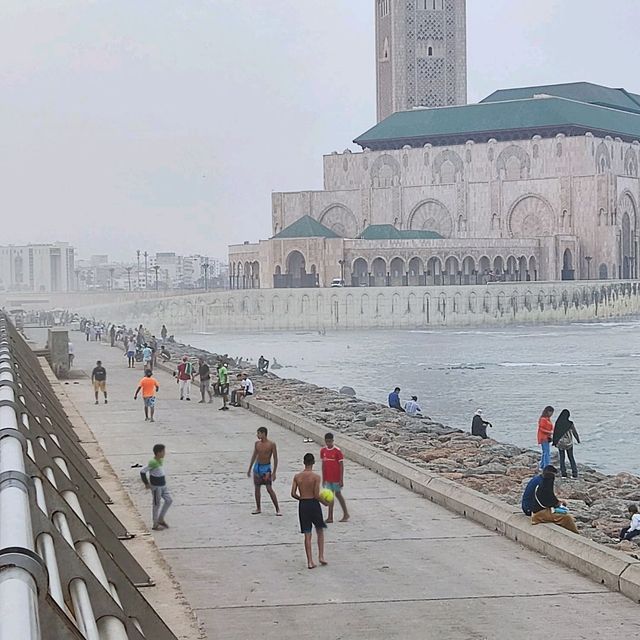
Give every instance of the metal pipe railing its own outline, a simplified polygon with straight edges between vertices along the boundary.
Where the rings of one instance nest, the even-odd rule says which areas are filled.
[[[15,401],[14,389],[15,381],[11,366],[11,356],[6,331],[6,319],[0,319],[0,383],[0,415],[0,569],[0,640],[40,640],[40,631],[37,582],[33,570],[34,539],[31,521],[29,494],[29,479],[25,472],[23,441],[18,426],[17,413],[12,405]]]

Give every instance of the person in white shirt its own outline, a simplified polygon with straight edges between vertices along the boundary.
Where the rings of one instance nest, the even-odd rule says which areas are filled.
[[[405,412],[407,415],[414,416],[420,415],[422,410],[417,401],[419,399],[415,395],[411,397],[411,400],[407,401],[405,405]]]
[[[620,533],[620,541],[625,540],[629,541],[640,535],[640,515],[638,511],[637,505],[633,504],[628,507],[628,509],[631,520],[629,527],[624,527]]]

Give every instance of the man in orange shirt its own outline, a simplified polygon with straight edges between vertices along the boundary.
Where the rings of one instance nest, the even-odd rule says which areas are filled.
[[[141,379],[134,395],[134,400],[136,400],[141,389],[144,405],[145,421],[154,422],[155,402],[155,394],[159,389],[159,385],[156,379],[152,377],[152,370],[147,370],[144,377]]]

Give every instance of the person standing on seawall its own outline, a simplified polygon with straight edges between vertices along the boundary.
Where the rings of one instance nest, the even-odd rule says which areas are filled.
[[[559,415],[555,424],[552,444],[559,449],[560,467],[562,477],[567,477],[565,457],[569,458],[572,471],[572,475],[574,479],[578,479],[578,471],[573,452],[573,441],[575,437],[576,443],[580,443],[579,435],[573,423],[570,419],[570,413],[567,409],[563,409]]]
[[[546,406],[541,415],[538,422],[537,441],[541,448],[541,458],[539,466],[542,469],[550,464],[550,447],[553,436],[554,427],[551,421],[551,417],[554,412],[554,408],[551,406]]]

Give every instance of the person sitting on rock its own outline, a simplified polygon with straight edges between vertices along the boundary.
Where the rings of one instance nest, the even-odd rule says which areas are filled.
[[[628,541],[640,535],[640,515],[638,512],[638,507],[634,504],[628,506],[628,510],[631,520],[630,525],[622,529],[620,533],[620,541],[626,540]]]
[[[557,473],[556,467],[549,465],[542,471],[530,479],[523,493],[521,504],[522,511],[526,516],[531,516],[535,505],[535,491],[542,482],[543,478],[543,471],[548,471],[552,473]]]
[[[405,403],[405,411],[408,415],[421,417],[422,410],[418,403],[418,399],[415,395],[410,398],[412,399]]]
[[[404,412],[404,410],[401,405],[399,394],[401,390],[400,387],[396,387],[393,392],[390,393],[388,397],[388,404],[390,408],[395,409],[399,411]]]
[[[472,423],[472,427],[471,432],[473,436],[477,436],[487,440],[488,436],[486,431],[487,427],[492,427],[491,423],[483,419],[482,414],[483,414],[482,409],[478,409],[473,417]]]
[[[557,471],[553,466],[551,470],[547,464],[542,473],[542,481],[534,490],[531,521],[534,525],[542,523],[551,523],[556,524],[574,533],[579,534],[574,518],[567,512],[566,505],[557,498],[554,491],[554,484]]]
[[[258,361],[258,369],[259,373],[263,374],[267,372],[269,367],[269,360],[265,359],[263,355],[261,355]]]

